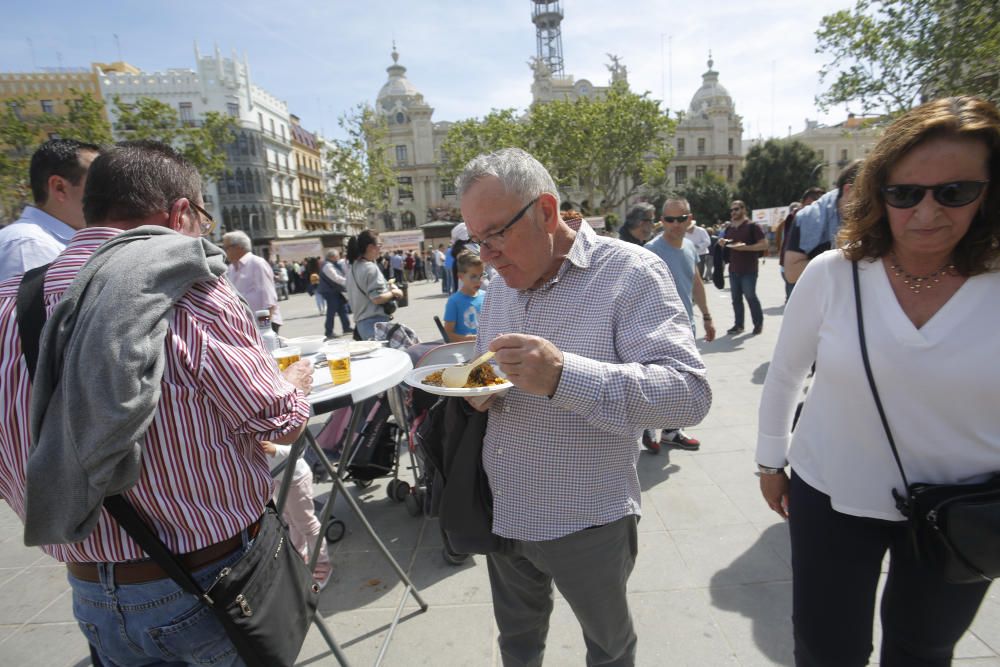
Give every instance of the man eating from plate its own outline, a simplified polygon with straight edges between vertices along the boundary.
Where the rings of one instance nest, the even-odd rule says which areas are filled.
[[[681,427],[698,423],[710,408],[711,393],[683,303],[660,258],[640,247],[597,236],[587,224],[575,232],[561,220],[559,191],[549,173],[536,159],[521,149],[506,149],[472,159],[456,182],[471,242],[479,244],[482,260],[495,268],[498,276],[488,289],[479,322],[477,354],[491,349],[513,388],[473,404],[490,413],[483,445],[483,464],[493,496],[493,533],[509,540],[512,548],[487,557],[503,664],[541,664],[555,585],[572,608],[584,631],[588,664],[631,665],[635,660],[636,638],[626,601],[626,586],[637,552],[636,523],[641,512],[636,443],[643,428]]]

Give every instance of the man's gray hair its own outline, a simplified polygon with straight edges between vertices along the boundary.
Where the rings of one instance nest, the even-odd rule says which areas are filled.
[[[232,231],[223,235],[222,239],[222,243],[236,246],[241,248],[250,253],[252,249],[251,239],[244,231]]]
[[[326,251],[326,257],[329,258],[333,257],[339,259],[341,254],[339,249],[335,248],[331,248]]]
[[[627,228],[635,228],[649,217],[647,214],[652,213],[655,219],[655,206],[646,202],[641,202],[632,206],[626,216],[625,224]]]
[[[682,204],[686,210],[690,213],[691,209],[690,205],[687,199],[683,196],[675,194],[670,194],[664,202],[664,207],[669,203],[673,202]]]
[[[550,194],[555,198],[558,209],[560,197],[555,183],[548,171],[536,158],[520,148],[507,148],[479,155],[466,164],[462,172],[456,179],[456,189],[460,199],[473,184],[483,178],[491,176],[498,179],[507,193],[515,195],[525,203],[534,199],[544,193]]]

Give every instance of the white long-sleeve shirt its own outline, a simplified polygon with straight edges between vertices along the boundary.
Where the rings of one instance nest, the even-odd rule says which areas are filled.
[[[831,498],[834,509],[846,514],[900,521],[890,490],[904,488],[872,398],[861,356],[850,263],[835,249],[811,261],[787,304],[775,354],[769,368],[760,406],[757,463],[781,467],[787,458],[796,476]],[[1000,470],[1000,272],[972,276],[922,328],[915,328],[896,299],[882,262],[861,261],[859,271],[868,355],[883,406],[909,482],[960,483],[979,481],[985,474]],[[814,359],[818,368],[794,435],[789,432],[803,381]]]

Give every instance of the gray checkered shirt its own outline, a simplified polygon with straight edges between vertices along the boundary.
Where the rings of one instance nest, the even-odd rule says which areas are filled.
[[[494,497],[493,533],[530,542],[554,539],[588,527],[606,524],[630,514],[640,514],[640,489],[636,467],[641,429],[697,425],[710,408],[711,394],[704,365],[694,342],[689,320],[670,275],[659,257],[639,246],[597,236],[589,226],[583,224],[557,275],[536,290],[513,290],[499,276],[489,285],[480,319],[477,345],[481,353],[492,339],[507,332],[541,336],[556,345],[564,354],[564,366],[557,390],[551,399],[512,388],[491,407],[482,458]]]

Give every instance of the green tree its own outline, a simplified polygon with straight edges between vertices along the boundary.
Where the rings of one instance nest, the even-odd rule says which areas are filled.
[[[1000,27],[997,0],[858,0],[852,10],[845,9],[823,17],[817,32],[817,52],[830,55],[831,59],[820,72],[821,82],[832,79],[828,89],[817,97],[817,102],[824,111],[832,105],[857,103],[862,113],[898,114],[907,110],[924,99],[959,94],[977,95],[998,102],[1000,98]]]
[[[737,190],[740,196],[751,209],[783,206],[795,200],[808,187],[817,185],[818,170],[814,169],[820,162],[818,154],[802,142],[786,139],[771,139],[762,144],[754,145],[747,154],[743,171]]]
[[[448,180],[454,180],[468,162],[477,155],[507,147],[520,147],[530,151],[530,144],[526,124],[517,118],[515,109],[495,109],[481,119],[474,118],[452,123],[441,147],[442,177]]]
[[[704,174],[697,176],[686,183],[678,192],[688,200],[694,218],[702,226],[710,226],[721,220],[727,220],[729,216],[729,207],[734,197],[732,192],[723,178],[719,174],[707,170]]]
[[[119,96],[114,96],[115,128],[118,135],[125,140],[156,140],[173,146],[198,169],[204,179],[215,180],[223,173],[226,160],[226,147],[235,140],[236,121],[229,116],[216,112],[207,112],[201,122],[191,125],[181,123],[177,109],[154,98],[142,97],[131,103],[123,102]]]
[[[480,153],[515,146],[528,150],[548,168],[564,196],[578,188],[587,203],[587,213],[602,213],[614,209],[644,188],[654,189],[665,181],[666,171],[671,155],[665,143],[676,123],[646,94],[631,93],[623,82],[612,85],[605,96],[593,99],[559,100],[534,105],[524,118],[517,118],[513,109],[494,111],[482,120],[475,119],[453,124],[442,147],[448,178],[457,174],[469,159]]]
[[[671,154],[664,139],[672,133],[675,123],[648,94],[639,95],[628,90],[624,81],[612,85],[605,96],[593,99],[559,100],[537,105],[531,108],[528,123],[528,131],[534,142],[535,154],[550,170],[561,188],[572,188],[576,183],[587,198],[589,212],[600,214],[614,209],[637,194],[644,187],[654,189],[664,181]]]
[[[397,184],[396,178],[388,161],[386,139],[388,132],[386,121],[370,105],[362,103],[339,119],[339,124],[346,134],[346,138],[332,141],[326,145],[326,164],[332,176],[333,185],[328,197],[327,206],[334,209],[345,209],[354,214],[361,214],[371,222],[392,215],[390,210],[392,190]]]
[[[97,144],[111,142],[110,128],[105,118],[103,104],[88,93],[70,90],[79,97],[66,99],[70,111],[66,116],[44,113],[31,114],[28,110],[37,107],[37,96],[25,96],[7,100],[0,111],[0,219],[13,219],[30,199],[29,169],[31,156],[40,144],[51,135]]]

